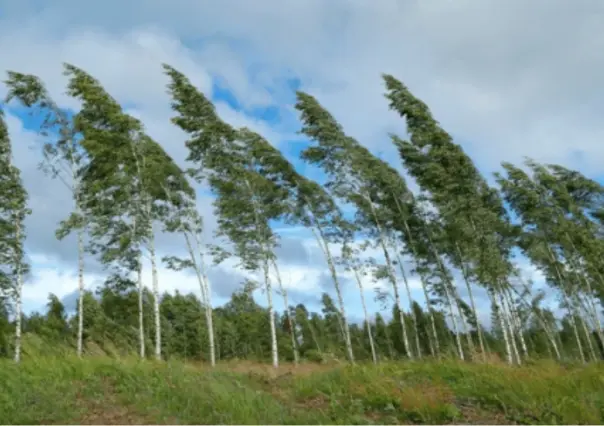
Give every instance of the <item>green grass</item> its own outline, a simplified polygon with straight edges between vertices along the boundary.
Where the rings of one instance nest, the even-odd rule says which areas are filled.
[[[174,362],[160,363],[104,358],[69,359],[48,357],[25,361],[18,366],[7,360],[0,361],[0,419],[6,424],[127,424],[131,423],[204,424],[375,424],[402,423],[445,424],[449,423],[504,424],[602,424],[604,420],[604,365],[561,366],[550,362],[515,368],[500,365],[463,364],[454,362],[434,363],[392,363],[375,366],[368,365],[333,367],[303,365],[295,369],[290,366],[275,373],[269,367],[249,364],[226,364],[211,370],[206,367]]]

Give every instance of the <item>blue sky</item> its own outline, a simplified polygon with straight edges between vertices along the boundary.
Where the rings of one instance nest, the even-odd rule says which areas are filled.
[[[230,0],[220,2],[179,0],[131,0],[126,4],[112,0],[99,3],[58,0],[52,2],[0,0],[0,72],[10,69],[40,75],[59,104],[72,109],[78,106],[65,96],[60,63],[69,62],[88,70],[132,113],[142,120],[150,134],[178,161],[185,160],[184,135],[168,122],[171,114],[160,64],[166,61],[189,76],[205,93],[211,94],[222,118],[238,127],[248,126],[279,146],[301,171],[317,178],[316,172],[294,161],[305,144],[297,133],[299,125],[293,106],[296,88],[312,93],[354,137],[398,167],[398,161],[387,135],[390,131],[404,136],[404,123],[386,107],[380,75],[386,71],[401,79],[432,108],[436,117],[472,157],[486,175],[497,169],[502,160],[518,163],[525,154],[539,161],[560,163],[596,178],[603,176],[604,140],[604,87],[600,84],[604,66],[604,31],[596,18],[604,12],[604,2],[578,0],[571,5],[563,0],[491,2],[401,2],[397,0],[370,2],[307,0],[303,2]],[[30,221],[28,245],[36,272],[24,292],[27,309],[40,309],[49,291],[65,298],[75,289],[73,243],[54,240],[55,224],[68,212],[69,197],[56,181],[49,181],[36,170],[37,157],[25,147],[35,141],[28,118],[10,109],[8,121],[15,146],[15,155],[31,194],[34,213]],[[283,265],[293,297],[310,300],[322,290],[325,270],[313,256],[315,251],[308,233],[288,232],[287,248],[302,258]],[[164,290],[198,291],[195,280],[162,270],[161,285]],[[352,316],[360,316],[358,296],[352,285],[345,292]],[[162,249],[169,253],[183,248],[178,239],[167,237],[161,239]],[[213,222],[208,198],[200,197],[200,208],[211,228]],[[92,264],[86,281],[90,287],[103,276]],[[227,265],[219,271],[223,281],[236,279],[237,273]],[[213,298],[218,304],[226,295]]]

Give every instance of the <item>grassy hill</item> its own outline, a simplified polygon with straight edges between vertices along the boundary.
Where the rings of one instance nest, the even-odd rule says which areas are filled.
[[[438,363],[401,362],[378,365],[336,366],[305,364],[296,367],[287,365],[275,372],[268,366],[250,363],[224,364],[213,370],[206,366],[176,362],[161,363],[111,359],[103,356],[79,360],[66,357],[42,357],[16,365],[8,360],[0,361],[0,419],[6,424],[130,424],[135,423],[186,424],[317,424],[459,423],[472,424],[600,424],[604,422],[604,365],[562,366],[551,363],[539,363],[518,368],[503,365],[465,364],[450,361]]]

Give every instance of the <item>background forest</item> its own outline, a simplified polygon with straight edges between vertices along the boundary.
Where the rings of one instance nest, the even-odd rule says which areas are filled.
[[[234,127],[220,117],[211,101],[182,72],[164,64],[173,111],[172,123],[187,134],[188,169],[180,168],[158,143],[148,135],[141,121],[128,114],[92,74],[66,63],[67,94],[82,104],[79,112],[60,109],[37,76],[10,71],[6,78],[7,102],[24,106],[38,119],[44,172],[68,186],[73,196],[73,212],[55,229],[58,240],[75,233],[79,259],[79,296],[76,315],[68,317],[60,300],[51,293],[46,314],[22,315],[22,286],[30,268],[26,261],[24,220],[31,212],[18,168],[14,167],[7,125],[0,120],[0,354],[20,360],[25,341],[37,342],[47,351],[70,345],[80,357],[87,350],[119,355],[136,351],[142,357],[197,359],[212,363],[233,358],[272,362],[341,359],[349,362],[451,357],[476,361],[496,356],[513,365],[535,357],[586,362],[604,359],[604,334],[601,323],[604,294],[604,187],[581,173],[556,164],[504,163],[492,184],[432,115],[428,107],[393,76],[383,75],[385,100],[406,125],[407,135],[390,135],[401,159],[397,169],[350,136],[314,97],[299,90],[296,95],[301,131],[309,141],[299,158],[322,171],[320,180],[303,175],[272,143],[250,129]],[[314,312],[287,296],[276,253],[281,223],[307,227],[316,239],[337,297],[322,293],[322,312]],[[208,269],[230,258],[249,277],[226,305],[214,307]],[[164,294],[157,267],[162,263],[175,270],[194,274],[199,284],[199,295]],[[210,188],[219,229],[212,235],[205,235],[194,183]],[[357,284],[365,317],[361,324],[351,323],[342,295],[343,276]],[[98,259],[105,266],[106,280],[96,293],[84,290],[85,259]],[[188,256],[157,256],[156,236],[165,232],[179,235]],[[535,289],[519,265],[519,257],[525,258],[546,277],[547,289]],[[491,327],[483,327],[474,295],[477,288],[485,290],[490,301]],[[389,315],[367,311],[363,290],[376,284],[376,296]],[[557,298],[562,316],[542,304],[546,295]],[[423,297],[413,299],[409,279],[419,278]],[[262,289],[268,308],[258,305],[251,296],[254,289]],[[150,264],[152,283],[142,282],[142,267]],[[274,298],[280,298],[288,310],[276,313]]]

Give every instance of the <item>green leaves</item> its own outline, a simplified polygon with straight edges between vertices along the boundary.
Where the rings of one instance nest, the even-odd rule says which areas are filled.
[[[27,208],[28,194],[23,185],[19,171],[13,164],[11,145],[7,126],[4,120],[4,113],[0,108],[0,299],[6,296],[16,296],[16,301],[20,301],[22,278],[28,270],[28,266],[25,262],[24,255],[25,228],[24,219],[32,212]]]

